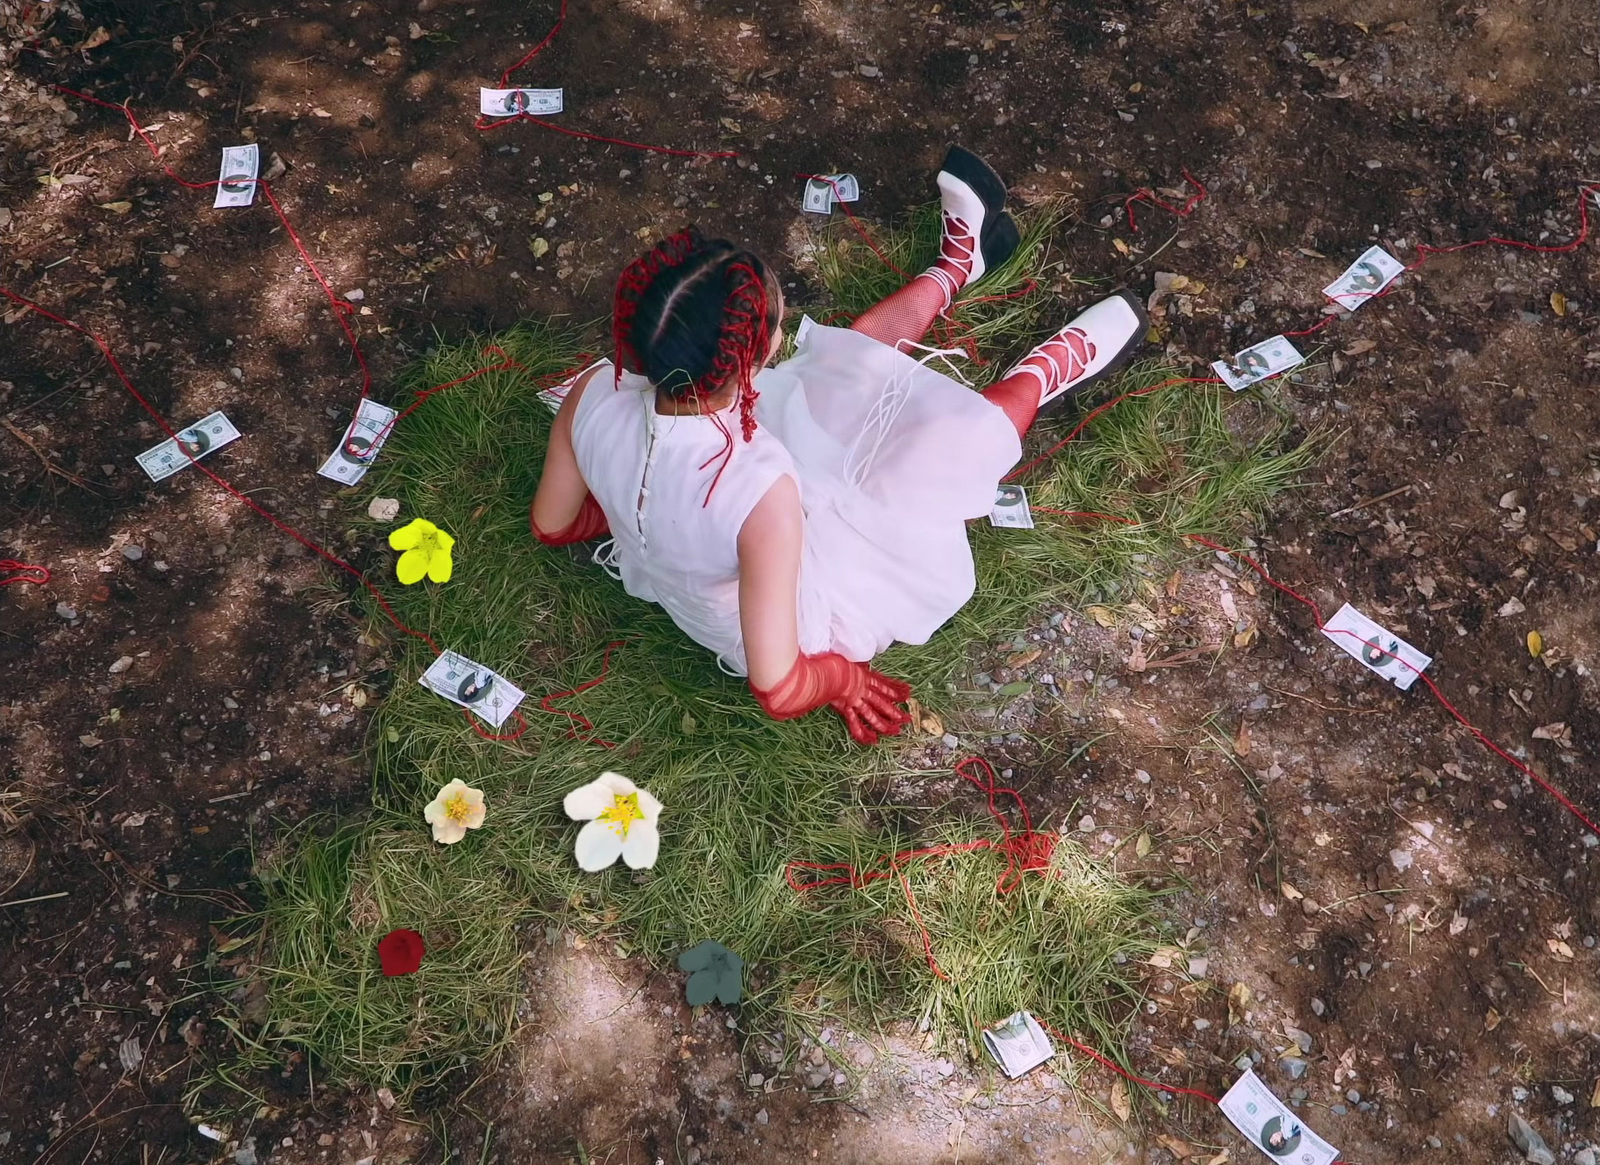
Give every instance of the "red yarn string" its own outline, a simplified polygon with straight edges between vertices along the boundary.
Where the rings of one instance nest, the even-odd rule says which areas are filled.
[[[567,136],[645,151],[681,157],[728,158],[739,156],[736,151],[704,151],[679,149],[636,142],[569,128],[548,120],[545,116],[521,112],[506,117],[489,119],[480,113],[473,126],[480,132],[486,132],[514,122],[528,121]],[[546,36],[521,58],[501,73],[498,85],[501,89],[513,88],[510,79],[512,74],[524,67],[551,44],[564,25],[567,16],[568,0],[561,0],[557,19]]]
[[[5,586],[22,583],[28,583],[44,587],[50,581],[52,573],[47,566],[26,564],[16,560],[0,560],[0,572],[4,572],[4,577],[0,577],[0,586]]]
[[[610,642],[604,650],[600,672],[596,677],[568,690],[547,695],[540,699],[540,708],[553,715],[564,717],[573,723],[567,732],[568,738],[583,739],[585,743],[594,743],[606,748],[614,748],[616,744],[593,735],[594,724],[581,714],[554,707],[555,701],[578,695],[602,684],[608,676],[610,658],[613,651],[624,645],[622,640]],[[590,736],[580,737],[577,730],[581,727]]]
[[[950,978],[939,966],[932,950],[931,936],[925,924],[905,870],[907,863],[924,858],[936,858],[980,850],[995,850],[1005,854],[1008,864],[995,883],[998,893],[1008,893],[1021,885],[1023,873],[1047,871],[1058,834],[1034,831],[1026,804],[1015,789],[999,785],[994,769],[984,757],[967,757],[955,766],[955,773],[986,794],[988,811],[1001,829],[1001,840],[979,839],[969,842],[901,850],[888,859],[881,869],[861,869],[850,863],[818,863],[793,859],[786,866],[785,875],[788,885],[799,894],[829,886],[844,885],[856,890],[877,880],[893,877],[901,882],[909,908],[919,931],[929,969],[942,981]],[[1023,828],[1014,834],[1008,817],[997,801],[1009,795]],[[821,876],[806,878],[796,871],[808,871]]]
[[[1192,195],[1180,206],[1175,206],[1161,199],[1148,187],[1141,188],[1124,200],[1124,208],[1128,218],[1130,230],[1138,232],[1133,206],[1137,202],[1146,202],[1159,207],[1182,217],[1187,217],[1192,214],[1197,205],[1208,197],[1208,192],[1205,186],[1186,169],[1181,170],[1185,181],[1196,188],[1196,193]]]
[[[1600,837],[1600,827],[1555,786],[1526,764],[1502,748],[1468,720],[1444,695],[1432,678],[1406,660],[1374,643],[1370,644],[1353,632],[1335,628],[1332,634],[1342,634],[1354,639],[1368,650],[1374,650],[1398,662],[1421,680],[1450,715],[1459,723],[1486,749],[1496,754],[1539,785],[1593,833]],[[1319,631],[1328,633],[1321,609],[1313,600],[1272,578],[1256,560],[1242,552],[1226,548],[1201,535],[1189,533],[1188,538],[1218,552],[1239,559],[1273,588],[1303,604],[1311,611]]]

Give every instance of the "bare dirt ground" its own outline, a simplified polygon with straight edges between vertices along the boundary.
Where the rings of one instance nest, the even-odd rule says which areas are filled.
[[[1552,244],[1574,237],[1577,182],[1600,176],[1600,15],[1579,0],[991,3],[896,5],[615,0],[584,7],[522,81],[566,88],[565,125],[664,145],[741,151],[738,162],[668,159],[519,126],[474,133],[473,94],[548,29],[555,7],[473,3],[80,2],[41,31],[32,5],[0,3],[15,61],[0,81],[0,283],[100,332],[156,407],[183,421],[222,407],[247,436],[210,464],[357,566],[378,559],[346,536],[316,467],[343,429],[360,383],[323,300],[268,209],[222,213],[163,178],[118,115],[46,94],[58,82],[131,102],[182,174],[211,178],[222,146],[252,137],[283,162],[277,193],[338,293],[361,289],[357,324],[383,399],[394,371],[428,342],[542,313],[597,318],[637,233],[694,220],[782,258],[799,220],[797,171],[852,170],[863,179],[862,213],[885,218],[929,196],[928,174],[951,139],[993,159],[1020,198],[1064,192],[1079,210],[1064,247],[1075,277],[1149,293],[1157,269],[1205,284],[1157,322],[1172,356],[1200,362],[1318,318],[1321,287],[1373,240],[1400,254],[1497,233]],[[224,1146],[197,1135],[179,1104],[199,1064],[228,1054],[224,1016],[253,1006],[205,988],[247,967],[248,952],[219,952],[211,925],[250,899],[250,845],[315,808],[362,803],[362,695],[390,682],[342,595],[298,547],[189,471],[152,486],[132,460],[158,436],[83,337],[7,314],[0,342],[0,555],[51,567],[51,584],[0,590],[0,1003],[9,1052],[0,1068],[0,1161],[518,1161],[1168,1161],[1190,1143],[1252,1154],[1207,1106],[1182,1105],[1124,1128],[1108,1110],[1108,1078],[1078,1064],[1010,1085],[901,1031],[846,1033],[776,1052],[681,1007],[669,978],[600,952],[553,947],[530,960],[529,1025],[506,1064],[420,1117],[317,1085],[292,1061]],[[1131,1051],[1143,1074],[1221,1092],[1242,1055],[1352,1162],[1519,1160],[1506,1120],[1519,1113],[1569,1162],[1599,1138],[1592,1099],[1600,1069],[1595,847],[1571,816],[1453,725],[1420,687],[1402,696],[1321,641],[1307,612],[1224,566],[1203,564],[1107,626],[1069,610],[980,660],[959,728],[1017,780],[1036,812],[1182,891],[1170,903],[1190,937],[1153,975]],[[1593,245],[1563,256],[1488,249],[1433,260],[1396,295],[1309,339],[1315,366],[1273,392],[1299,424],[1341,436],[1312,483],[1280,506],[1256,540],[1264,563],[1330,612],[1347,599],[1438,658],[1430,672],[1471,721],[1600,813],[1600,667],[1597,262]],[[1134,233],[1120,205],[1138,186],[1177,187],[1187,167],[1211,192],[1190,219],[1143,206]],[[1097,744],[1070,768],[1042,764],[1015,730]],[[1034,691],[1007,702],[990,689],[1021,677]]]

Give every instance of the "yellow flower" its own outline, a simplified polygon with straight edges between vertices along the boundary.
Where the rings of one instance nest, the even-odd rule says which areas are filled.
[[[480,828],[485,820],[486,808],[482,791],[468,786],[460,779],[455,779],[441,789],[438,795],[424,810],[424,818],[431,825],[434,841],[444,844],[453,844],[461,840],[468,830]]]
[[[445,583],[451,578],[453,567],[451,551],[455,541],[452,536],[431,522],[419,518],[391,532],[388,542],[392,548],[403,552],[397,563],[397,576],[402,584],[410,585],[421,580],[425,574],[435,583]]]
[[[581,869],[591,872],[610,866],[620,857],[632,869],[650,868],[657,858],[660,842],[658,822],[663,806],[654,796],[619,774],[606,771],[595,781],[569,793],[564,800],[564,810],[573,820],[587,820],[576,839],[575,854]]]

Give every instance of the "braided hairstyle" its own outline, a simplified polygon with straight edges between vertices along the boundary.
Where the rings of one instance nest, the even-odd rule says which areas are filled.
[[[667,239],[623,269],[614,297],[613,335],[617,369],[645,375],[658,390],[675,400],[707,400],[731,384],[737,385],[742,436],[748,442],[755,431],[753,378],[766,361],[772,337],[780,323],[781,301],[777,285],[760,257],[725,240],[706,240],[691,226]]]

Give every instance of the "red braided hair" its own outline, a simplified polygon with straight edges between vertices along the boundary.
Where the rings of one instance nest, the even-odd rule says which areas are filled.
[[[662,271],[682,264],[704,246],[704,241],[694,227],[689,227],[664,239],[655,248],[623,267],[614,293],[613,318],[614,364],[618,381],[623,370],[640,372],[638,353],[632,344],[632,326],[641,298]]]
[[[622,270],[614,297],[613,332],[618,384],[622,370],[651,375],[646,366],[661,363],[649,354],[660,340],[662,327],[678,325],[671,305],[681,293],[698,300],[704,313],[708,296],[717,296],[715,344],[705,362],[693,361],[705,370],[697,376],[682,367],[665,374],[660,366],[652,368],[660,389],[675,397],[688,397],[705,402],[731,385],[736,385],[742,437],[748,443],[756,431],[754,377],[766,360],[772,336],[772,303],[761,260],[722,240],[707,242],[691,227],[668,238]],[[726,438],[725,448],[704,463],[702,469],[721,461],[707,494],[706,503],[732,456],[734,440],[717,413],[711,417]],[[694,268],[675,281],[663,305],[650,291],[664,272],[688,264]],[[660,319],[645,325],[657,334],[635,338],[642,303],[654,299],[646,319],[660,311]]]

